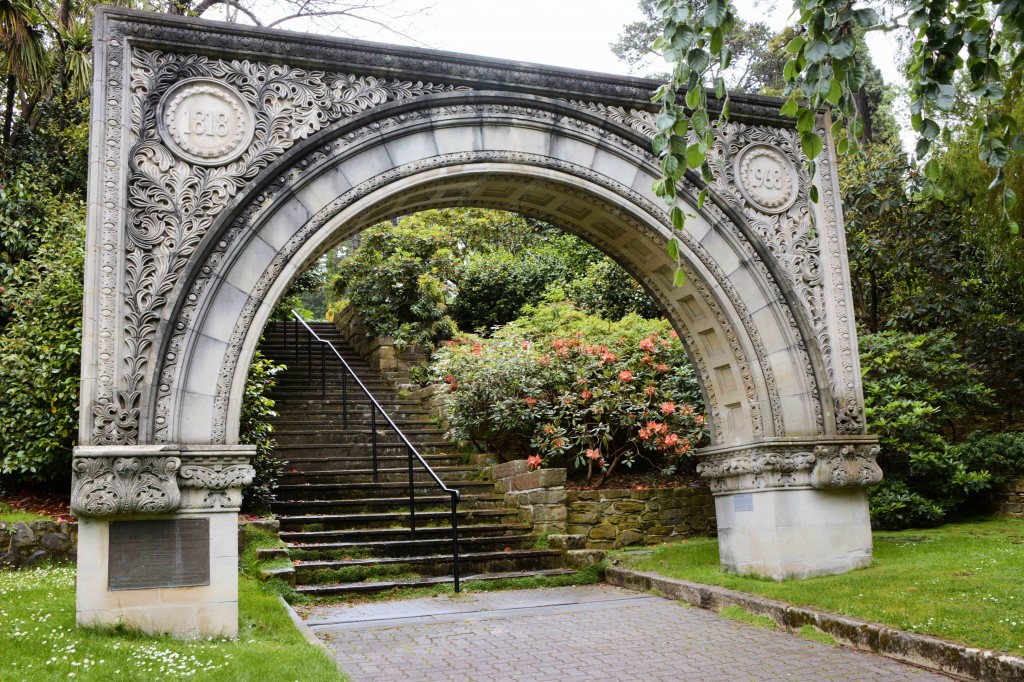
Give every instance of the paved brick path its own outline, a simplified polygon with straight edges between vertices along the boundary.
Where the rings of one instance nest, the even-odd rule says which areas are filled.
[[[788,634],[730,621],[713,613],[655,597],[608,587],[598,586],[476,594],[354,606],[317,607],[303,614],[312,629],[333,649],[342,668],[356,681],[421,682],[444,680],[500,682],[569,681],[575,680],[647,682],[773,680],[946,680],[950,679],[869,654],[813,642]]]

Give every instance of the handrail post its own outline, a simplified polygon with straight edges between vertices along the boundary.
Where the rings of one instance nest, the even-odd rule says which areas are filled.
[[[373,482],[378,483],[378,469],[377,446],[376,412],[376,406],[371,403],[370,407],[371,415],[372,449]]]
[[[320,356],[321,372],[322,396],[322,400],[326,401],[326,380],[325,363],[326,357],[325,352],[326,346],[321,342],[321,358]]]
[[[343,419],[343,428],[348,429],[348,415],[347,392],[347,379],[348,373],[347,370],[342,373],[342,397]]]
[[[413,462],[412,448],[407,448],[409,484],[410,510],[410,517],[411,539],[415,541],[416,537],[415,501]]]
[[[451,491],[451,500],[452,506],[451,517],[452,539],[453,563],[454,592],[459,593],[460,591],[459,549],[458,544],[458,530],[457,507],[459,496],[458,491]]]

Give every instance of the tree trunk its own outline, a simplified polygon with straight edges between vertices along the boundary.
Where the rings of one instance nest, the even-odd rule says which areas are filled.
[[[863,84],[855,95],[854,93],[854,102],[857,112],[862,118],[864,125],[863,133],[860,137],[858,141],[861,145],[871,142],[873,138],[873,131],[871,119],[871,115],[866,87]]]
[[[6,150],[10,142],[13,129],[14,107],[17,82],[15,75],[8,73],[6,80],[6,100],[5,113],[3,127],[3,145]]]

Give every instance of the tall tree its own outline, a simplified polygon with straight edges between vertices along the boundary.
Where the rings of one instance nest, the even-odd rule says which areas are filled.
[[[1024,155],[1024,121],[993,106],[1005,98],[1007,81],[1018,81],[1024,73],[1024,0],[890,0],[889,6],[898,9],[884,25],[879,11],[854,0],[794,0],[799,33],[784,48],[791,56],[784,67],[787,101],[780,111],[796,118],[810,172],[824,142],[813,129],[816,113],[828,105],[841,112],[845,121],[838,121],[831,132],[841,154],[855,147],[865,135],[863,88],[867,72],[855,53],[858,32],[884,29],[908,31],[914,38],[907,68],[913,129],[919,134],[916,155],[925,164],[922,192],[942,198],[944,192],[936,183],[940,167],[929,155],[944,126],[944,116],[966,97],[977,105],[970,114],[979,156],[992,170],[994,186],[1001,188],[1001,221],[1012,234],[1020,233],[1019,223],[1010,215],[1018,197],[1006,183],[1005,165],[1012,155]],[[655,97],[663,104],[655,146],[664,159],[664,178],[654,190],[670,202],[676,186],[691,165],[710,177],[712,170],[697,154],[686,154],[686,132],[694,130],[697,146],[709,147],[715,138],[707,107],[709,93],[724,101],[719,118],[728,118],[728,90],[722,74],[735,57],[729,42],[739,22],[732,0],[657,0],[663,29],[654,46],[674,68],[667,83]],[[673,211],[673,221],[681,228],[686,218],[681,211]]]

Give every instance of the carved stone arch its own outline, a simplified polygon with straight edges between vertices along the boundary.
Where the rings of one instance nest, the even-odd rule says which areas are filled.
[[[580,235],[623,264],[664,307],[681,335],[702,380],[715,440],[701,452],[699,469],[715,493],[722,563],[726,568],[781,577],[842,571],[871,561],[865,487],[880,479],[874,440],[864,434],[863,406],[834,155],[829,144],[813,179],[805,175],[797,135],[774,100],[739,96],[732,99],[732,121],[718,129],[708,201],[699,210],[695,199],[704,181],[691,175],[678,190],[678,205],[695,216],[680,235],[687,284],[675,288],[664,245],[673,233],[667,209],[650,188],[660,172],[648,140],[655,128],[650,81],[358,42],[312,37],[106,8],[97,12],[80,437],[73,468],[72,510],[80,516],[79,622],[129,622],[155,630],[170,622],[189,634],[232,634],[235,626],[233,530],[241,489],[252,480],[251,448],[237,444],[237,416],[245,373],[268,312],[293,277],[332,242],[386,218],[427,208],[459,205],[503,208],[533,215]],[[209,587],[158,595],[144,608],[127,607],[105,585],[109,553],[96,548],[108,541],[112,517],[205,518],[210,526]],[[816,123],[827,140],[828,115]],[[821,202],[807,199],[816,184]]]
[[[288,215],[290,220],[300,213],[313,215],[307,222],[314,222],[318,235],[307,237],[321,241],[342,238],[322,226],[343,210],[351,212],[353,203],[359,205],[358,218],[349,218],[341,229],[347,234],[394,214],[413,210],[412,205],[388,212],[375,212],[373,207],[362,202],[361,193],[379,191],[379,187],[401,181],[410,186],[415,185],[417,174],[441,174],[441,180],[451,184],[455,167],[480,167],[484,164],[504,163],[503,170],[466,173],[465,177],[477,177],[476,183],[494,181],[489,176],[499,171],[508,176],[521,174],[519,182],[534,185],[544,180],[544,175],[559,175],[562,188],[555,191],[564,200],[574,193],[577,201],[590,206],[582,210],[593,220],[603,214],[616,214],[621,225],[615,238],[623,244],[630,233],[650,242],[641,255],[642,260],[631,263],[627,252],[617,253],[619,247],[598,230],[580,225],[573,229],[576,219],[571,212],[563,215],[546,211],[528,199],[517,205],[492,192],[490,198],[473,198],[469,204],[498,206],[524,212],[551,220],[579,234],[607,252],[618,257],[656,296],[660,290],[659,301],[670,310],[681,333],[690,340],[689,346],[696,357],[698,368],[704,363],[700,359],[708,354],[695,348],[693,339],[701,338],[704,343],[725,351],[704,372],[717,433],[716,442],[743,442],[750,439],[786,435],[781,417],[782,405],[774,376],[780,369],[772,367],[762,339],[765,332],[773,332],[777,338],[787,333],[786,346],[799,344],[797,329],[758,329],[748,315],[744,298],[722,269],[722,262],[737,264],[749,257],[723,241],[718,247],[723,253],[714,254],[689,235],[684,238],[684,251],[688,253],[693,287],[688,286],[681,290],[671,285],[671,271],[668,259],[664,255],[664,241],[670,233],[664,211],[647,196],[624,185],[621,178],[595,173],[590,169],[553,156],[496,149],[462,149],[445,154],[413,159],[404,151],[403,165],[395,166],[390,158],[385,162],[383,174],[366,179],[358,188],[341,187],[349,191],[332,203],[324,200],[336,191],[330,180],[339,163],[363,165],[358,161],[351,161],[338,149],[321,164],[309,164],[306,149],[300,148],[290,155],[291,163],[268,169],[268,175],[276,179],[273,189],[255,188],[235,202],[238,210],[227,209],[205,238],[206,248],[200,247],[196,252],[208,254],[196,258],[193,270],[196,278],[181,291],[188,291],[188,296],[178,295],[179,312],[164,320],[170,340],[172,362],[164,362],[162,387],[181,386],[183,380],[166,367],[188,367],[188,362],[178,362],[188,354],[186,339],[191,333],[211,339],[218,334],[205,334],[199,318],[210,313],[203,311],[204,305],[210,305],[212,295],[207,285],[225,276],[238,258],[245,259],[246,267],[250,268],[254,265],[245,255],[245,248],[255,238],[260,243],[258,232],[279,227],[265,228],[268,213]],[[488,118],[486,131],[476,130],[480,135],[503,136],[518,134],[522,137],[525,125],[535,122],[533,117],[544,113],[538,128],[540,139],[530,143],[520,139],[520,143],[540,150],[557,143],[563,127],[572,133],[575,145],[585,142],[595,149],[608,148],[607,139],[610,133],[602,128],[600,137],[591,132],[589,137],[580,132],[580,122],[561,113],[556,126],[549,123],[554,119],[550,104],[534,99],[535,108],[526,109],[512,98],[469,94],[460,97],[445,96],[446,102],[442,108],[448,113],[442,125],[434,98],[427,98],[420,108],[383,106],[371,112],[334,131],[323,131],[305,143],[307,149],[319,150],[337,144],[338,139],[372,140],[372,145],[357,145],[349,152],[358,159],[360,154],[374,155],[379,145],[428,146],[436,151],[437,144],[451,144],[450,140],[434,139],[443,132],[451,136],[466,136],[454,130],[479,127],[479,106],[497,109],[509,116],[508,129],[501,133],[504,124],[496,117]],[[641,178],[642,166],[627,154],[620,154],[621,141],[615,140],[610,148],[620,165],[619,172],[625,174],[625,181],[643,187],[649,186],[655,177],[653,169]],[[815,398],[815,378],[794,354],[790,365],[780,368],[783,373],[804,380],[798,389],[804,397],[802,404],[811,405]],[[213,397],[221,421],[209,429],[215,442],[233,441],[230,428],[225,434],[223,415],[228,401],[226,393],[221,386]],[[155,433],[157,442],[203,440],[210,437],[206,430],[169,433],[165,424],[157,424],[165,428]],[[797,423],[798,413],[791,410],[789,435],[815,435],[821,431],[810,412],[803,415],[804,424]],[[283,252],[270,275],[263,277],[245,305],[250,309],[261,304],[265,288],[283,265]],[[240,334],[258,335],[260,324],[251,329],[251,317],[245,317],[233,332],[229,345],[234,349],[247,347]],[[690,331],[696,320],[686,320],[677,300],[687,301],[692,315],[706,320]],[[169,391],[165,391],[158,399],[157,415],[169,414],[167,404]],[[196,394],[189,402],[197,412],[205,412],[208,408]],[[730,392],[732,396],[718,411],[714,396]],[[298,196],[316,193],[323,206],[309,206],[312,200]],[[461,198],[441,200],[430,205],[466,204]],[[761,282],[763,291],[760,306],[767,306],[769,286]],[[584,187],[586,182],[606,195],[602,199]],[[658,266],[643,262],[644,258],[661,258]],[[430,127],[415,126],[417,120],[430,122]],[[405,125],[393,126],[395,118],[400,116]],[[728,415],[724,405],[729,405],[736,414]],[[299,203],[298,209],[289,208],[290,201]],[[326,184],[328,190],[318,187],[314,191],[308,188]],[[731,426],[722,428],[727,418],[733,422]],[[622,206],[613,207],[609,200],[618,201]],[[213,319],[220,321],[225,315],[217,313]],[[712,230],[710,221],[706,221],[705,230]],[[634,149],[634,156],[640,158],[640,149]],[[748,277],[747,287],[753,286],[752,278]],[[729,432],[728,439],[723,439],[722,432]],[[686,210],[697,211],[692,204]],[[235,392],[240,391],[239,385],[235,382]],[[323,176],[328,176],[327,182],[321,182]],[[418,136],[428,139],[410,140]],[[232,358],[238,353],[232,349]],[[267,205],[266,211],[258,208]],[[694,201],[684,197],[682,201]],[[303,213],[303,204],[308,210]]]

